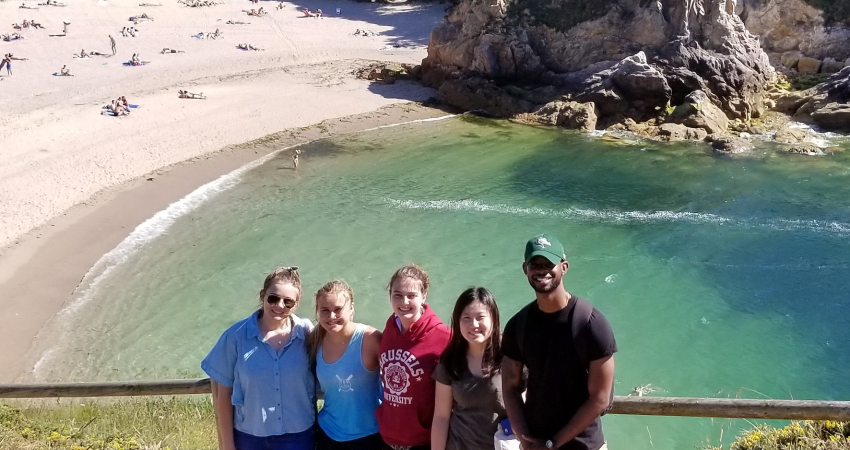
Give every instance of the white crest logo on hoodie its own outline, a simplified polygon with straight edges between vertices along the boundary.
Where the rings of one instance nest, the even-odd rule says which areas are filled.
[[[405,393],[410,385],[410,377],[407,371],[403,365],[397,362],[394,362],[387,365],[384,370],[384,384],[393,395],[399,395]]]

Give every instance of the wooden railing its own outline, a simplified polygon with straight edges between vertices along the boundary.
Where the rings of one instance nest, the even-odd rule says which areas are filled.
[[[780,419],[789,420],[827,420],[850,421],[850,401],[774,400],[656,397],[616,396],[611,414],[732,418]],[[98,382],[55,384],[32,384],[0,385],[0,398],[48,398],[71,397],[134,396],[200,394],[210,394],[210,379],[201,379],[121,382]]]

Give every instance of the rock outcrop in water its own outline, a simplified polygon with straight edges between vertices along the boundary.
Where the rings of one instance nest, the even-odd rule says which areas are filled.
[[[845,132],[850,132],[850,65],[833,76],[824,83],[804,91],[790,93],[779,99],[776,107],[786,113],[792,114],[795,119],[804,122],[813,123],[826,130]]]
[[[604,127],[630,119],[639,122],[654,119],[660,124],[674,105],[694,104],[693,96],[720,112],[708,111],[714,119],[702,118],[701,125],[678,118],[675,122],[707,131],[727,119],[760,117],[765,108],[765,86],[774,79],[775,72],[757,38],[747,30],[735,10],[737,0],[513,0],[462,0],[433,31],[427,57],[422,63],[422,81],[436,88],[447,102],[468,110],[482,110],[497,116],[540,117],[539,123],[574,124],[584,129],[594,122],[596,127]],[[581,117],[569,119],[578,110]]]

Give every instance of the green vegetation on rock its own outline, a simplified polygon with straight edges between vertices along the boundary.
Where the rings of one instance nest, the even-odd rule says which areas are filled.
[[[520,0],[511,3],[507,12],[509,17],[515,19],[530,19],[535,24],[542,24],[559,31],[566,31],[580,23],[604,17],[618,1],[614,0]],[[531,16],[525,18],[526,13]]]
[[[747,432],[737,438],[730,446],[729,450],[850,450],[850,422],[822,421],[807,421],[803,422],[793,422],[789,425],[778,429],[764,425]],[[711,447],[705,450],[724,450],[723,446],[718,447]]]
[[[817,74],[798,74],[790,77],[790,89],[796,91],[808,89],[824,82],[832,76],[832,74],[819,73]]]

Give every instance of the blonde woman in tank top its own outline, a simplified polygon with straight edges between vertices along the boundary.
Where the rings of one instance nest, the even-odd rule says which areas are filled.
[[[310,338],[310,355],[320,388],[324,394],[324,405],[318,416],[319,427],[316,439],[316,450],[377,450],[382,448],[375,411],[380,403],[381,391],[379,360],[381,333],[374,328],[354,322],[354,297],[351,289],[344,281],[330,281],[320,288],[315,295],[318,326],[314,328]]]

